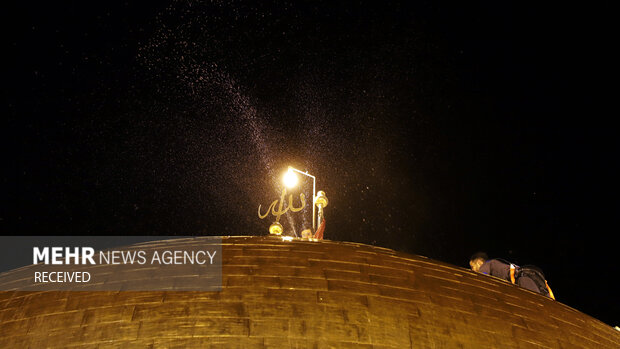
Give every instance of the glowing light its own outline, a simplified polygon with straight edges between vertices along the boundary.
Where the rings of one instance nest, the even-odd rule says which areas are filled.
[[[291,236],[282,236],[282,240],[285,241],[293,241],[293,237]]]
[[[269,230],[270,234],[275,235],[281,235],[283,231],[283,229],[282,225],[278,222],[274,222],[269,228]]]
[[[295,187],[297,185],[298,181],[297,175],[295,174],[291,168],[289,168],[289,169],[285,174],[283,178],[284,183],[286,187],[291,188]]]

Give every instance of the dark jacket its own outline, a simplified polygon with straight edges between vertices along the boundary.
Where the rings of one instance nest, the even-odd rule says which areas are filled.
[[[510,282],[511,281],[510,276],[510,264],[496,259],[487,260],[481,267],[479,271],[482,273],[500,278]]]
[[[527,266],[521,267],[514,265],[515,269],[515,283],[519,286],[527,289],[531,291],[536,292],[548,297],[555,299],[550,289],[547,284],[543,273],[540,268],[533,266]],[[496,259],[492,259],[486,261],[480,268],[479,272],[496,277],[511,282],[510,271],[511,264],[505,261]]]

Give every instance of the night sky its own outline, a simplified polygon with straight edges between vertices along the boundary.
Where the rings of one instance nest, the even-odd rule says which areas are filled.
[[[257,219],[257,208],[279,198],[282,175],[289,164],[317,176],[317,187],[328,195],[326,239],[359,242],[426,256],[465,267],[471,254],[480,251],[521,264],[536,264],[544,270],[558,300],[612,325],[619,325],[616,249],[612,238],[617,235],[618,189],[614,172],[618,159],[617,129],[612,127],[613,109],[604,107],[612,92],[606,88],[610,22],[605,20],[603,9],[480,2],[447,5],[429,1],[395,3],[337,2],[159,1],[118,3],[108,2],[26,2],[5,12],[4,39],[3,197],[0,225],[2,235],[265,235],[271,221]],[[288,232],[302,220],[298,216],[281,218]]]

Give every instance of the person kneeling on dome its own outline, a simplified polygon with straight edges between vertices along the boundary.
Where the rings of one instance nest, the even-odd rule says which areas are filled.
[[[303,230],[301,234],[303,239],[308,239],[323,240],[323,236],[324,234],[326,221],[323,219],[319,227],[315,233],[313,234],[311,229],[310,228]]]
[[[489,259],[486,253],[479,252],[471,256],[469,263],[472,270],[478,272],[505,280],[524,288],[551,298],[555,300],[555,297],[548,284],[541,269],[532,265],[526,265],[522,267],[506,261],[502,259]]]

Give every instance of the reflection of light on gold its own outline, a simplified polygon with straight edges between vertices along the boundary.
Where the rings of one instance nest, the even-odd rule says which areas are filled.
[[[285,241],[292,241],[293,239],[293,237],[291,236],[282,236],[282,240]]]
[[[315,200],[315,204],[318,206],[326,207],[328,204],[328,200],[324,191],[319,191],[316,196]]]
[[[269,228],[269,230],[270,234],[277,235],[281,235],[283,231],[283,229],[282,225],[278,222],[274,222]]]
[[[290,167],[289,169],[285,174],[283,178],[284,183],[286,187],[291,188],[295,187],[298,183],[298,179],[296,175]]]

